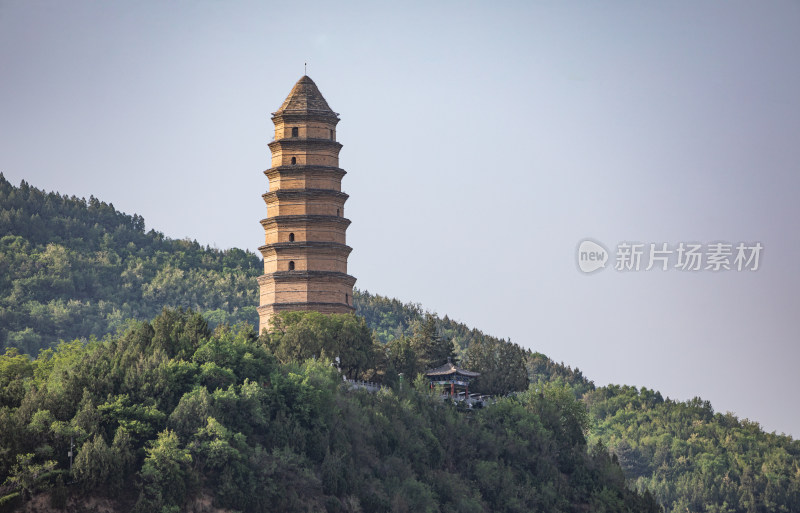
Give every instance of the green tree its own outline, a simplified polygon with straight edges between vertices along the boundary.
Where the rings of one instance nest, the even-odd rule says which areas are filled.
[[[427,315],[421,325],[415,329],[411,340],[411,344],[418,360],[419,366],[426,370],[440,366],[446,363],[449,359],[453,359],[455,355],[454,347],[452,341],[448,338],[440,334],[437,325],[437,319],[432,315]]]
[[[414,379],[418,374],[423,373],[426,369],[422,366],[412,343],[409,339],[403,336],[394,339],[385,345],[387,375],[392,377],[401,374],[408,380]]]
[[[74,461],[73,472],[74,478],[80,482],[83,489],[87,491],[99,488],[110,480],[118,470],[115,455],[102,436],[98,434],[86,441],[78,451]]]
[[[379,348],[363,318],[350,314],[333,314],[327,315],[316,312],[283,312],[275,316],[270,332],[262,335],[262,339],[271,352],[283,363],[304,361],[313,358],[328,358],[334,360],[338,359],[338,365],[346,376],[353,379],[374,374],[378,363]]]
[[[518,345],[491,338],[481,337],[472,342],[462,357],[462,364],[465,368],[481,373],[476,385],[476,389],[488,394],[503,395],[516,391],[524,391],[528,385],[528,376],[525,364],[525,353]]]
[[[16,458],[16,463],[12,468],[10,473],[3,484],[8,486],[13,490],[19,490],[25,499],[29,498],[38,491],[49,487],[45,479],[50,472],[55,468],[57,463],[51,459],[38,464],[34,462],[35,457],[34,453],[18,454]]]
[[[146,450],[146,457],[140,473],[142,484],[142,490],[135,508],[136,512],[145,512],[160,511],[164,508],[181,507],[186,499],[187,493],[195,483],[195,477],[191,471],[190,465],[192,461],[192,457],[187,449],[182,449],[177,435],[168,429],[159,433],[157,439],[150,443]]]

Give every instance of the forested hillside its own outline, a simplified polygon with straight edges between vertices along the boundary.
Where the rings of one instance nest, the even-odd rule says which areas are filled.
[[[434,338],[445,340],[465,366],[481,373],[476,390],[486,393],[502,395],[526,389],[529,383],[556,381],[568,384],[580,397],[585,392],[594,390],[594,384],[583,376],[581,371],[553,361],[544,355],[522,347],[507,340],[499,339],[452,320],[446,315],[442,318],[435,314],[425,311],[419,304],[404,304],[400,301],[367,292],[357,292],[354,296],[354,304],[358,315],[363,317],[379,339],[386,344],[386,352],[390,360],[403,359],[413,362],[419,347],[425,340]],[[406,375],[414,375],[427,369],[430,362],[422,360],[417,366],[406,364],[403,369]]]
[[[247,321],[256,324],[257,287],[253,278],[261,273],[261,261],[256,255],[236,249],[222,251],[201,246],[195,241],[173,240],[154,230],[146,231],[143,217],[122,213],[93,197],[88,200],[44,192],[25,183],[16,188],[0,174],[0,348],[14,347],[33,355],[63,339],[94,336],[100,337],[117,329],[128,319],[149,319],[158,314],[163,306],[188,307],[201,311],[213,323]]]
[[[287,317],[291,327],[255,342],[246,326],[195,342],[178,357],[163,348],[135,363],[132,349],[117,349],[128,356],[109,356],[110,347],[119,348],[142,326],[129,319],[153,320],[164,306],[194,308],[213,326],[244,321],[256,325],[257,283],[262,264],[256,255],[235,249],[223,251],[202,247],[195,242],[168,239],[154,230],[145,231],[143,218],[124,214],[94,198],[86,200],[41,191],[23,183],[15,188],[0,175],[0,345],[32,355],[63,340],[118,333],[103,342],[70,342],[56,353],[80,355],[58,375],[48,366],[62,360],[49,351],[33,361],[9,351],[0,369],[0,430],[2,443],[18,444],[0,449],[4,472],[46,470],[42,465],[51,458],[62,468],[67,425],[83,426],[79,411],[57,409],[69,373],[80,371],[79,359],[90,361],[102,352],[105,364],[113,383],[95,393],[88,378],[78,382],[88,386],[94,408],[127,394],[130,402],[113,406],[129,416],[119,425],[134,433],[155,409],[167,416],[153,421],[151,438],[138,438],[137,466],[124,471],[128,479],[144,479],[144,462],[156,445],[145,443],[163,431],[178,395],[165,403],[146,399],[157,379],[178,379],[174,393],[203,385],[210,397],[232,387],[240,395],[245,381],[235,368],[236,351],[249,347],[241,356],[249,363],[263,350],[271,366],[268,375],[302,375],[296,362],[321,356],[336,357],[350,347],[347,358],[353,365],[342,369],[348,376],[375,379],[399,390],[401,373],[409,378],[451,357],[482,374],[474,389],[500,397],[536,390],[557,395],[566,390],[587,409],[588,445],[596,457],[604,446],[620,464],[632,488],[651,491],[668,512],[800,512],[800,442],[785,436],[765,433],[757,423],[714,412],[710,404],[699,399],[683,402],[663,398],[658,392],[621,386],[597,387],[578,370],[552,361],[546,356],[426,311],[420,306],[356,290],[353,301],[366,326],[351,322],[334,329],[313,316]],[[235,351],[227,346],[227,360],[209,359],[195,353],[216,337],[234,337],[243,345]],[[92,437],[100,451],[113,449],[117,424],[103,420],[103,443]],[[290,456],[299,479],[319,479],[321,474]],[[185,485],[199,494],[207,463]],[[438,433],[430,412],[414,411],[427,419],[416,427]],[[377,398],[358,398],[357,414],[363,416]],[[129,365],[152,369],[142,377],[125,367]],[[129,347],[161,348],[150,339]],[[397,487],[411,474],[390,477]],[[79,409],[81,398],[72,398],[64,404]],[[44,406],[45,389],[57,394]],[[482,493],[476,500],[484,509],[489,502]],[[357,496],[363,511],[378,511],[364,506],[365,496]],[[180,451],[189,450],[188,439],[180,439]],[[333,494],[347,511],[347,497]],[[398,405],[416,401],[398,396]],[[373,469],[379,481],[390,476]],[[414,474],[422,484],[431,475]],[[29,454],[30,458],[17,462],[16,456]],[[460,476],[473,484],[477,476]],[[342,405],[355,399],[345,394]],[[527,444],[523,436],[512,444]],[[401,488],[380,495],[385,499]],[[366,340],[364,329],[375,336]],[[139,501],[138,494],[124,500]],[[339,329],[340,339],[330,338]]]
[[[287,363],[280,363],[267,348],[280,347],[287,336],[300,341],[302,350],[317,351],[319,338],[367,349],[373,345],[372,334],[363,320],[351,315],[289,314],[275,334],[258,337],[251,327],[220,327],[212,333],[199,313],[166,310],[151,322],[132,323],[124,333],[101,341],[64,343],[40,353],[36,359],[10,351],[0,358],[0,472],[0,509],[12,510],[35,504],[37,509],[79,511],[82,505],[103,500],[113,511],[142,513],[202,510],[203,501],[231,511],[264,512],[631,512],[643,513],[660,511],[654,499],[627,489],[621,470],[601,445],[588,449],[584,434],[587,413],[567,389],[548,385],[499,400],[489,408],[466,410],[441,400],[423,379],[374,393],[350,388],[329,359],[283,356]],[[341,356],[342,368],[359,368],[357,352]],[[67,453],[71,442],[76,447],[71,471]],[[329,336],[301,338],[306,332],[326,332]],[[380,357],[364,363],[367,368],[380,366]]]
[[[800,512],[800,442],[787,436],[765,433],[756,422],[738,419],[735,415],[715,413],[709,402],[698,398],[685,402],[664,399],[660,393],[645,389],[614,385],[598,388],[578,370],[552,361],[544,355],[532,352],[447,319],[436,319],[437,333],[451,337],[467,365],[482,372],[481,381],[505,384],[497,388],[490,387],[489,392],[505,392],[525,389],[520,380],[509,381],[510,372],[524,364],[529,383],[565,384],[585,406],[589,414],[589,444],[599,443],[608,448],[622,467],[631,486],[640,491],[648,490],[671,513],[700,512],[718,513],[727,512],[745,513]],[[373,329],[392,340],[388,345],[413,335],[429,316],[420,306],[362,292],[357,305]]]
[[[633,485],[639,490],[649,490],[671,512],[800,512],[800,442],[787,436],[765,433],[757,422],[739,419],[731,413],[715,413],[709,402],[697,398],[684,402],[665,399],[656,391],[613,385],[600,388],[585,395],[582,400],[588,406],[592,423],[589,440],[599,440],[612,449]]]

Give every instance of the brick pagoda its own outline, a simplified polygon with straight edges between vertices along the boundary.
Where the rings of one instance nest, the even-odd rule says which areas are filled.
[[[267,218],[260,221],[265,230],[265,244],[259,248],[264,258],[264,275],[259,277],[260,295],[259,317],[260,331],[269,327],[269,320],[275,313],[291,310],[312,310],[324,313],[345,313],[353,311],[352,295],[355,278],[347,274],[347,259],[351,249],[346,243],[346,231],[350,221],[344,217],[344,204],[348,197],[341,189],[341,181],[346,172],[339,167],[338,155],[342,145],[336,141],[336,127],[340,118],[330,108],[314,82],[304,75],[295,85],[277,112],[271,114],[275,129],[275,139],[269,144],[272,167],[264,172],[269,180],[268,192],[262,195],[267,205]]]

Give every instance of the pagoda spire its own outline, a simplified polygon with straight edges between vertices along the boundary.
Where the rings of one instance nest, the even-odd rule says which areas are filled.
[[[329,106],[312,79],[304,74],[298,81],[280,107],[273,115],[288,113],[315,113],[319,114],[326,113],[339,117]]]

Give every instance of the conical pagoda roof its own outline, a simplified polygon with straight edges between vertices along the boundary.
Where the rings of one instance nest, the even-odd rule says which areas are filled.
[[[323,113],[336,115],[329,106],[312,79],[307,76],[303,76],[294,86],[289,94],[281,106],[275,114],[291,113],[295,114],[300,113]]]

